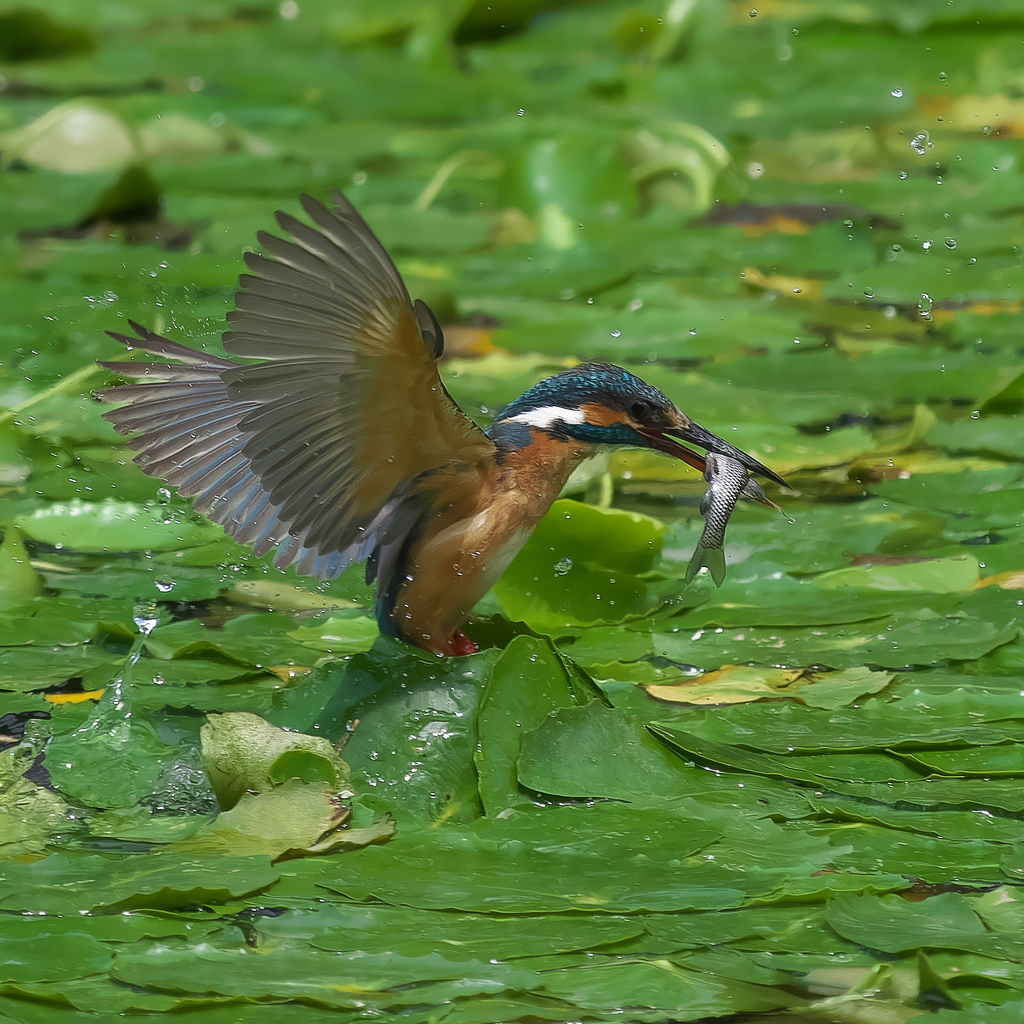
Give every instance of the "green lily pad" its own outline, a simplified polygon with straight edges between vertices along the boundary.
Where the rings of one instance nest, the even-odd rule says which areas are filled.
[[[5,865],[4,879],[0,883],[0,896],[9,910],[44,911],[51,913],[75,913],[81,910],[118,911],[140,908],[155,909],[180,909],[196,904],[221,904],[267,889],[280,875],[263,856],[239,857],[193,858],[156,854],[127,857],[62,853],[56,853],[29,864],[15,862]]]
[[[74,501],[48,508],[20,518],[18,524],[26,536],[35,541],[70,550],[99,552],[145,550],[172,550],[199,545],[216,539],[223,531],[218,527],[160,505],[147,506],[124,502],[108,501],[95,503]]]
[[[646,803],[685,794],[685,785],[678,760],[639,723],[598,702],[592,702],[587,705],[553,712],[524,739],[517,769],[518,780],[529,789],[565,797],[602,797]]]
[[[815,577],[813,583],[818,586],[830,588],[852,587],[893,591],[915,591],[931,593],[953,593],[969,591],[975,587],[980,576],[977,560],[970,555],[957,555],[949,558],[917,561],[898,565],[870,564],[831,571]]]
[[[481,800],[487,815],[501,815],[507,808],[529,804],[533,798],[521,789],[520,783],[531,788],[517,768],[524,743],[548,715],[598,697],[601,692],[588,680],[578,680],[579,669],[560,656],[549,641],[522,636],[514,639],[496,661],[484,689],[476,716],[479,744],[475,757]]]
[[[652,568],[660,551],[665,527],[649,517],[613,510],[605,510],[566,500],[556,502],[495,588],[495,593],[507,615],[542,630],[627,619],[650,609],[652,603],[646,583],[636,575]]]
[[[921,902],[908,902],[897,896],[883,896],[879,897],[846,895],[834,898],[826,907],[826,920],[840,935],[875,949],[896,952],[919,948],[966,948],[977,951],[994,950],[999,943],[990,941],[991,935],[971,906],[971,901],[956,893],[944,893]]]

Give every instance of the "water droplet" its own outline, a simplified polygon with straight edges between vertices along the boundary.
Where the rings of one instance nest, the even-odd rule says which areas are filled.
[[[903,98],[903,90],[900,88],[895,88],[891,90],[891,96],[895,98]]]
[[[944,238],[944,243],[948,249],[952,250],[956,248],[957,244],[956,239],[951,237]]]
[[[554,564],[554,572],[556,576],[565,576],[570,572],[574,565],[573,560],[565,556]]]
[[[917,134],[911,139],[909,144],[913,151],[919,155],[925,155],[935,144],[931,142],[929,133],[925,130]]]

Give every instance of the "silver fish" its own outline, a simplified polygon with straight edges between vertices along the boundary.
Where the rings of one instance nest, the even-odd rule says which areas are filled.
[[[740,497],[754,500],[773,508],[779,509],[767,496],[761,486],[749,476],[747,469],[739,462],[731,457],[709,453],[706,458],[705,480],[710,484],[701,500],[700,511],[705,518],[705,525],[687,569],[686,582],[691,582],[702,567],[707,567],[716,585],[721,586],[726,574],[726,566],[723,546],[727,525]]]

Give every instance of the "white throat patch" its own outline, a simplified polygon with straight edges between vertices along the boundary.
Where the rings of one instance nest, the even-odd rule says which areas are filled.
[[[509,418],[504,422],[514,422],[523,423],[539,429],[549,429],[558,422],[582,424],[586,421],[585,413],[581,408],[570,409],[554,406],[547,406],[529,410]]]

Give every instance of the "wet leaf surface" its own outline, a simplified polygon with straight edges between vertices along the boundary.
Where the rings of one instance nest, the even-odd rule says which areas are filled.
[[[29,1],[0,14],[0,534],[0,1017],[23,1024],[75,1023],[116,1014],[144,1021],[291,1024],[384,1016],[397,1024],[598,1021],[708,1021],[1018,1024],[1024,1015],[1023,825],[1024,515],[1021,222],[1024,199],[1019,4],[1006,0],[728,5],[639,2],[231,4],[194,0],[155,12],[145,0]],[[481,653],[444,661],[378,636],[361,566],[321,587],[269,567],[136,467],[91,393],[109,382],[94,360],[122,357],[106,333],[132,319],[215,352],[246,248],[306,191],[323,198],[339,186],[356,202],[447,332],[446,385],[481,425],[538,379],[585,359],[618,361],[663,390],[699,423],[751,452],[791,482],[771,493],[787,515],[741,505],[729,526],[725,585],[684,584],[705,484],[692,469],[648,452],[620,450],[583,468],[467,627]]]

